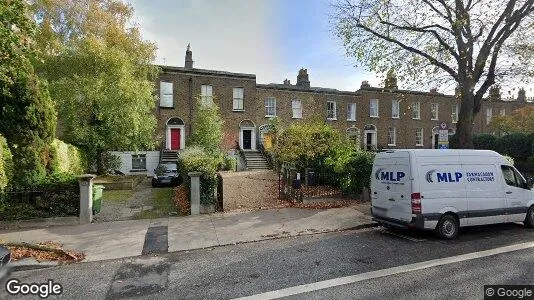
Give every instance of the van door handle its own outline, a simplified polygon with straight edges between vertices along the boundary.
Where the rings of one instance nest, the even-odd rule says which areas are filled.
[[[506,194],[512,194],[512,191],[506,191]]]
[[[395,201],[395,199],[391,198],[387,199],[390,201]]]

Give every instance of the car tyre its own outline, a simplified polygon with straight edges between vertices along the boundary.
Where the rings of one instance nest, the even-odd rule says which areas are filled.
[[[459,224],[457,219],[453,216],[449,214],[448,214],[441,217],[436,227],[435,231],[438,237],[442,239],[451,240],[456,238],[458,234],[459,230]]]
[[[523,223],[524,223],[525,227],[530,228],[534,228],[534,206],[531,206],[527,211],[527,213],[525,219]]]
[[[153,188],[157,188],[158,186],[158,185],[153,179],[152,182],[152,186]]]

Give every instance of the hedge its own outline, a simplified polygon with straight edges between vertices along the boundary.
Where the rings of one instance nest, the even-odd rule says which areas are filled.
[[[8,184],[13,174],[13,164],[12,155],[6,141],[4,137],[0,135],[0,190],[3,190]]]
[[[87,169],[87,165],[86,158],[83,152],[76,147],[72,145],[65,143],[61,140],[55,139],[52,143],[50,149],[50,153],[51,159],[50,163],[51,167],[51,173],[57,173],[78,174],[82,174]]]
[[[190,186],[190,178],[188,174],[190,172],[198,172],[202,173],[200,180],[200,200],[201,204],[215,204],[216,202],[214,195],[215,188],[217,184],[216,176],[215,174],[222,161],[222,157],[216,157],[207,153],[203,148],[196,146],[192,146],[180,151],[178,159],[178,169],[184,182],[189,190]]]

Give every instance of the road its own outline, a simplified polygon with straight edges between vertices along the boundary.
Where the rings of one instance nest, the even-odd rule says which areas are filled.
[[[269,296],[285,296],[289,299],[477,299],[483,298],[483,286],[489,284],[534,284],[534,230],[527,230],[517,223],[464,229],[458,239],[453,241],[443,241],[426,232],[390,232],[380,228],[280,239],[184,252],[171,253],[159,256],[133,258],[63,266],[46,269],[16,272],[11,275],[23,282],[46,282],[49,278],[62,285],[63,293],[57,298],[52,296],[47,299],[129,299],[136,296],[140,299],[228,299],[251,296],[262,298]],[[0,293],[0,298],[29,299],[38,297],[14,297],[7,295],[4,287]]]

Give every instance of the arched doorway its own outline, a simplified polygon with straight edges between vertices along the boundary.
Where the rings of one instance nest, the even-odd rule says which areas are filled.
[[[175,151],[179,150],[184,149],[185,145],[185,127],[184,123],[182,119],[177,117],[173,117],[168,120],[166,124],[166,140],[165,145],[166,149]]]
[[[364,137],[363,135],[364,140],[364,149],[367,150],[376,150],[377,148],[377,130],[375,125],[369,124],[364,126]]]
[[[247,120],[242,120],[239,125],[239,142],[241,149],[246,150],[255,150],[256,148],[256,139],[255,124],[251,120],[245,119]]]
[[[354,144],[357,148],[358,150],[361,146],[360,145],[360,129],[356,127],[349,127],[346,131],[347,136]]]
[[[259,126],[260,142],[266,150],[267,149],[271,149],[273,145],[273,134],[271,133],[272,125],[268,124],[264,124]]]

